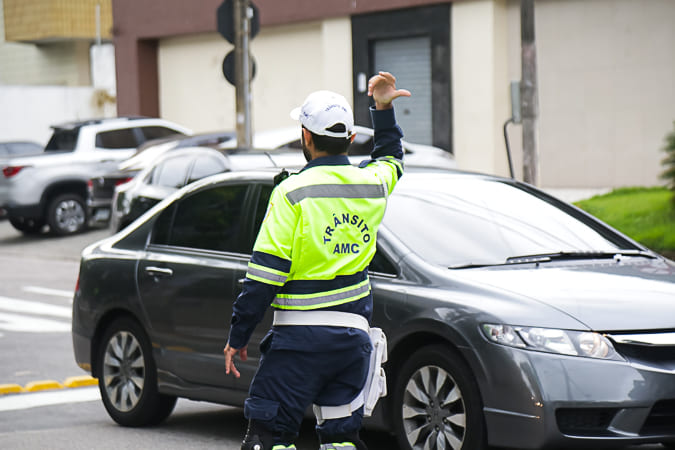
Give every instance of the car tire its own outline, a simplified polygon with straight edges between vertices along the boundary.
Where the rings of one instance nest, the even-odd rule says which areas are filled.
[[[176,403],[177,397],[159,394],[157,384],[157,372],[149,340],[140,325],[132,318],[121,318],[114,321],[103,334],[97,357],[98,379],[99,388],[104,405],[111,418],[121,426],[139,427],[159,424],[171,414]]]
[[[76,194],[65,194],[54,197],[49,204],[47,212],[47,222],[52,233],[56,235],[64,235],[73,234],[81,231],[86,228],[88,218],[85,200],[80,196]]]
[[[36,234],[40,233],[45,224],[44,221],[37,219],[28,219],[21,217],[10,217],[9,220],[11,225],[17,230],[25,234]]]
[[[436,345],[424,347],[415,352],[403,365],[394,383],[392,421],[400,450],[420,449],[441,450],[480,450],[486,447],[485,426],[479,389],[475,382],[471,372],[464,362],[446,346]]]

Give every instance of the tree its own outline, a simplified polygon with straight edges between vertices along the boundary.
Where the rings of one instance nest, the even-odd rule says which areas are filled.
[[[665,145],[663,149],[666,153],[666,157],[661,162],[665,169],[661,174],[661,178],[667,181],[668,188],[675,194],[675,121],[673,124],[673,129],[665,138]],[[673,197],[673,201],[675,201],[675,195]]]

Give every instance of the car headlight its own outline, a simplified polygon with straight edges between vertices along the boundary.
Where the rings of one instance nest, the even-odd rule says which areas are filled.
[[[594,332],[565,330],[535,327],[524,327],[499,324],[483,324],[481,328],[488,339],[496,343],[524,349],[575,356],[614,360],[622,360],[615,350],[610,340],[601,334]]]

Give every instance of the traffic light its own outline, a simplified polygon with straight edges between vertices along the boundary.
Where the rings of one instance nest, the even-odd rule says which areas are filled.
[[[248,47],[248,41],[253,38],[258,34],[260,27],[258,8],[251,2],[247,0],[226,0],[217,8],[217,31],[228,41],[237,47],[237,33],[239,27],[244,35],[243,37],[246,41],[246,47]],[[223,61],[222,68],[223,73],[228,82],[236,86],[236,71],[237,67],[235,54],[236,48],[227,54]],[[247,58],[249,62],[249,81],[254,78],[256,70],[254,59],[249,53]],[[244,8],[240,17],[236,16],[235,2],[239,2]]]

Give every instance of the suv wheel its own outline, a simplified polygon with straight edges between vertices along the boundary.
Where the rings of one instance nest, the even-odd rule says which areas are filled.
[[[459,450],[477,450],[485,448],[485,428],[479,390],[467,366],[445,346],[436,345],[425,347],[414,353],[403,366],[395,382],[393,397],[393,422],[400,449]]]
[[[21,217],[10,217],[9,220],[12,226],[19,231],[26,234],[36,234],[41,231],[45,224],[43,220],[35,219],[28,219]]]
[[[53,234],[60,235],[64,235],[76,233],[83,230],[87,223],[87,216],[85,202],[83,198],[76,194],[66,194],[55,197],[49,204],[47,216],[47,221]]]
[[[111,418],[120,425],[134,427],[158,424],[169,416],[176,404],[176,397],[159,394],[157,386],[157,373],[149,341],[139,324],[130,318],[122,318],[114,321],[105,332],[97,356],[99,379],[99,388],[104,405]]]

